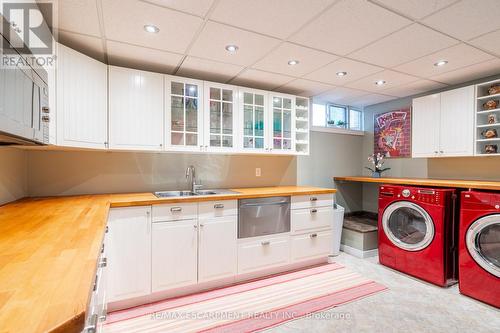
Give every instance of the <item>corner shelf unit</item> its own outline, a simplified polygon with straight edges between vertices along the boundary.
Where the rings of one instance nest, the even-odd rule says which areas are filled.
[[[488,95],[488,89],[495,84],[500,84],[500,79],[495,80],[482,83],[476,85],[476,97],[475,136],[475,156],[500,156],[500,137],[493,138],[487,139],[481,134],[490,129],[496,130],[499,136],[500,136],[500,107],[488,110],[483,107],[484,103],[491,99],[500,101],[500,94]],[[486,153],[485,150],[487,145],[497,145],[497,153]],[[492,123],[488,122],[490,118],[493,118]]]
[[[310,102],[309,98],[301,97],[295,97],[295,131],[296,139],[295,137],[296,150],[298,155],[309,155],[310,139],[309,135],[310,115]]]

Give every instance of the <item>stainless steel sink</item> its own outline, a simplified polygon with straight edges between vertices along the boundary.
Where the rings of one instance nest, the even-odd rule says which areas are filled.
[[[195,192],[189,191],[163,191],[155,192],[154,195],[159,198],[176,197],[198,196],[221,195],[230,194],[234,194],[238,192],[222,189],[208,189],[206,190],[199,190]]]

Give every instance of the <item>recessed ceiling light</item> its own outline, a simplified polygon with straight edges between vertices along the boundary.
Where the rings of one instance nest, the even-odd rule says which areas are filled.
[[[339,71],[341,72],[337,72],[336,75],[340,77],[346,76],[347,74],[347,72],[343,71]]]
[[[294,66],[292,65],[296,65],[300,62],[297,60],[290,60],[288,61],[288,65]]]
[[[438,67],[446,65],[449,62],[446,60],[439,60],[438,62],[434,63],[435,64],[433,65]]]
[[[239,49],[237,45],[227,45],[225,48],[228,52],[233,53],[234,53]]]
[[[144,28],[145,31],[151,33],[158,33],[160,30],[157,26],[153,25],[145,25]]]
[[[376,85],[381,86],[385,84],[387,82],[384,80],[379,80],[375,82]]]

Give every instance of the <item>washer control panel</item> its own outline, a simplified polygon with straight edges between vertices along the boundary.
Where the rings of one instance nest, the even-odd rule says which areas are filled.
[[[401,193],[403,197],[407,198],[411,195],[411,191],[408,189],[403,189]]]

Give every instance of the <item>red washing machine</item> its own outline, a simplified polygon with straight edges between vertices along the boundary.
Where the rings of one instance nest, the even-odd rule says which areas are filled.
[[[456,194],[455,189],[438,189],[402,186],[382,185],[379,189],[379,218],[378,222],[379,262],[384,265],[434,284],[441,286],[447,286],[456,283],[456,247],[457,231],[454,225]]]
[[[494,306],[500,309],[500,193],[493,193],[469,191],[462,193],[461,216],[459,230],[459,288],[461,293]]]

